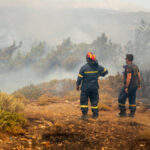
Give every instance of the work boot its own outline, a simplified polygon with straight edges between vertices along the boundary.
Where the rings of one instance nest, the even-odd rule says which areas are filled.
[[[96,120],[97,118],[98,120],[98,114],[97,113],[93,113],[93,114],[92,118]]]
[[[119,112],[117,116],[120,117],[126,117],[126,111],[124,110],[120,110],[120,114]]]
[[[88,118],[87,114],[85,115],[84,113],[81,117],[81,120],[88,120]]]
[[[133,118],[135,114],[135,111],[131,111],[129,115],[128,116]]]

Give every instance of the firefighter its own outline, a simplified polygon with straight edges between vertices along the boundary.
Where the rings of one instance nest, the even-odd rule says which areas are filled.
[[[125,60],[126,58],[126,66],[124,66],[124,86],[121,91],[119,95],[118,101],[119,105],[120,113],[119,112],[118,117],[125,117],[126,115],[126,109],[125,105],[127,97],[129,100],[129,106],[130,112],[129,117],[134,117],[136,109],[136,94],[138,87],[140,90],[141,86],[141,79],[139,69],[137,65],[133,64],[133,55],[131,54],[127,54]]]
[[[81,86],[80,105],[82,113],[82,117],[80,118],[83,120],[87,120],[88,118],[88,114],[87,116],[88,110],[88,98],[90,98],[92,113],[93,111],[93,118],[96,119],[98,118],[98,106],[99,96],[98,89],[99,87],[98,82],[98,78],[99,76],[103,76],[103,77],[108,73],[107,69],[99,65],[97,59],[96,61],[96,56],[91,52],[90,52],[86,55],[86,59],[87,63],[83,66],[82,66],[78,75],[77,81],[76,84],[76,89],[79,90],[81,84]]]

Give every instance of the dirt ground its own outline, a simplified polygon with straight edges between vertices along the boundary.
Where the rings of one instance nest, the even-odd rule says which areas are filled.
[[[141,113],[137,112],[135,118],[116,118],[117,111],[99,111],[99,118],[96,120],[92,119],[91,115],[92,115],[90,108],[89,111],[89,121],[84,121],[80,120],[81,112],[80,113],[79,101],[70,102],[66,100],[66,101],[55,102],[50,104],[46,106],[38,106],[34,104],[27,106],[25,113],[29,121],[26,127],[24,134],[15,136],[6,134],[0,131],[0,150],[150,150],[150,136],[145,138],[140,136],[140,132],[145,131],[150,131],[150,114],[146,112],[147,113]]]

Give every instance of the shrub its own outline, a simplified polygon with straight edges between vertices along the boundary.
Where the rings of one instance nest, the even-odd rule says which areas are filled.
[[[27,86],[21,89],[16,91],[14,94],[19,93],[25,97],[26,99],[35,100],[39,98],[42,94],[42,90],[37,86],[33,85],[28,85],[30,86]]]
[[[0,129],[6,132],[13,134],[20,134],[24,133],[23,127],[25,126],[26,122],[26,121],[23,116],[19,115],[20,114],[13,113],[2,111],[0,111]]]
[[[109,83],[111,90],[112,88],[114,92],[113,96],[118,96],[118,94],[120,90],[123,86],[123,76],[120,74],[118,74],[114,76],[109,76],[107,79],[107,80]]]
[[[0,110],[2,110],[14,113],[15,112],[22,112],[20,111],[24,110],[24,103],[23,103],[21,98],[16,98],[15,96],[11,95],[1,92],[0,93]]]
[[[21,93],[17,92],[13,94],[14,98],[20,99],[24,104],[28,104],[29,102],[29,100],[24,97]]]
[[[139,139],[142,140],[148,140],[149,142],[150,138],[150,129],[145,129],[141,131],[139,131]]]
[[[62,97],[68,94],[68,92],[69,92],[75,89],[75,80],[67,79],[63,79],[65,80],[53,80],[49,82],[42,83],[38,85],[30,85],[22,88],[16,91],[14,94],[16,93],[20,93],[22,95],[27,99],[33,100],[37,100],[44,94],[51,94],[55,96],[59,95],[60,96]]]
[[[64,79],[62,80],[53,80],[47,83],[41,84],[37,87],[40,87],[42,89],[43,93],[50,93],[56,96],[58,95],[60,96],[64,96],[68,94],[68,92],[69,92],[75,89],[75,80],[68,79]]]

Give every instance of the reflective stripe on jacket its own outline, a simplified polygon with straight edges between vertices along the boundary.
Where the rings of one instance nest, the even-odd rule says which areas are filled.
[[[81,84],[82,84],[81,86],[81,90],[84,91],[94,90],[99,88],[98,83],[98,77],[101,76],[105,76],[107,73],[108,75],[108,73],[107,69],[97,64],[99,63],[95,62],[93,63],[88,63],[81,67],[80,71],[78,75],[77,82],[76,84],[79,86]]]

